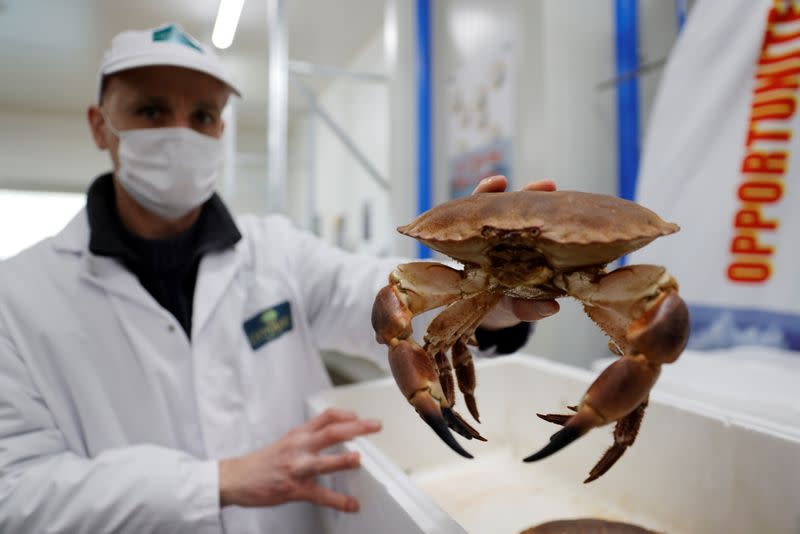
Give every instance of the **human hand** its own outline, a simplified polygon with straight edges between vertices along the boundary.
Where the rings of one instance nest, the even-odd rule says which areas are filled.
[[[223,460],[219,462],[220,501],[222,506],[233,505],[250,507],[279,505],[291,501],[306,501],[345,512],[357,512],[360,504],[354,497],[339,493],[318,484],[316,476],[356,468],[360,465],[359,453],[320,454],[322,450],[362,435],[374,433],[381,429],[380,421],[359,419],[354,412],[336,409],[328,409],[323,413],[294,429],[276,442],[264,448],[243,456]]]
[[[535,301],[504,296],[491,312],[486,315],[480,327],[489,330],[496,330],[516,325],[521,321],[536,321],[554,314],[558,312],[560,308],[559,304],[554,300]],[[496,192],[504,192],[507,186],[507,178],[499,175],[486,178],[478,184],[473,193]],[[551,180],[542,180],[526,184],[522,190],[531,191],[556,191],[556,184]]]

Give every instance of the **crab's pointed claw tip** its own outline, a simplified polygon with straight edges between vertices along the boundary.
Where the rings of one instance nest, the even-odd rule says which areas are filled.
[[[443,407],[428,393],[422,393],[414,396],[410,399],[410,403],[414,406],[417,412],[420,416],[448,446],[463,457],[472,459],[472,455],[467,452],[456,440],[450,430],[452,428],[469,439],[476,436],[468,430],[472,429],[467,425],[448,407]]]
[[[468,410],[474,419],[480,424],[480,416],[475,397],[472,395],[465,395],[465,401],[467,405]]]
[[[523,459],[524,462],[534,462],[545,458],[558,451],[571,443],[581,436],[582,432],[578,429],[573,427],[564,427],[552,436],[549,443],[539,451]]]
[[[441,411],[443,416],[449,427],[467,439],[477,439],[481,441],[487,441],[477,430],[466,422],[456,411],[451,408],[442,408]]]
[[[537,413],[536,415],[541,419],[551,423],[557,424],[563,426],[572,418],[572,414],[541,414]]]
[[[447,423],[443,417],[439,415],[429,414],[420,414],[423,419],[434,431],[451,449],[465,458],[471,459],[474,457],[468,452],[458,443],[448,427]]]

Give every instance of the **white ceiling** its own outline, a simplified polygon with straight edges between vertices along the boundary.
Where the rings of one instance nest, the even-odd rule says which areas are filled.
[[[169,22],[177,22],[198,39],[209,44],[219,0],[0,0],[0,108],[58,113],[82,112],[94,96],[97,68],[104,51],[115,34],[125,29],[143,29]],[[377,0],[286,0],[289,25],[289,53],[290,59],[343,67],[383,27],[384,2]],[[239,107],[239,123],[248,128],[264,128],[268,88],[267,61],[267,0],[246,0],[234,42],[227,50],[219,51],[242,89],[244,98]],[[322,87],[325,80],[317,80],[314,87]]]

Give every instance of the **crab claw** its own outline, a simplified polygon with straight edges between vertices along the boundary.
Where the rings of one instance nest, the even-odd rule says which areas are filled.
[[[394,378],[400,390],[421,417],[451,449],[466,458],[473,458],[455,439],[450,430],[451,429],[468,439],[485,440],[475,429],[468,424],[449,406],[445,395],[441,388],[433,361],[423,348],[412,341],[394,339],[391,343],[389,351],[389,363]]]
[[[524,462],[533,462],[543,459],[560,450],[580,437],[588,431],[573,427],[566,426],[552,435],[548,444],[537,452],[523,459]]]
[[[474,457],[462,447],[455,439],[449,428],[449,423],[446,419],[440,406],[430,394],[425,392],[419,392],[410,401],[419,415],[433,430],[451,449],[465,458],[471,459]],[[451,414],[453,410],[446,409]]]
[[[543,419],[564,427],[551,436],[549,443],[537,452],[525,458],[525,462],[537,461],[547,457],[568,445],[592,429],[612,422],[619,421],[615,430],[615,444],[601,459],[595,467],[586,482],[596,479],[608,470],[634,441],[643,415],[649,393],[658,378],[662,364],[675,361],[685,347],[689,330],[689,316],[685,303],[673,289],[661,294],[640,318],[630,324],[627,330],[627,344],[635,354],[626,354],[607,367],[588,389],[573,416],[556,414],[538,415]]]
[[[537,414],[538,417],[546,421],[563,426],[569,421],[573,414]],[[573,412],[577,412],[579,407],[575,406],[568,406],[567,408]]]
[[[590,387],[581,402],[576,413],[565,421],[559,416],[539,416],[543,419],[559,424],[563,424],[563,428],[554,434],[547,445],[537,452],[525,458],[524,462],[531,462],[543,459],[565,447],[592,429],[615,421],[625,416],[639,406],[648,395],[658,376],[660,366],[651,364],[643,355],[622,357],[606,368]]]

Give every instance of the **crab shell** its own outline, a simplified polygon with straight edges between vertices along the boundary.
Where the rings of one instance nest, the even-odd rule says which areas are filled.
[[[633,202],[606,195],[574,191],[541,192],[536,190],[499,193],[481,193],[444,203],[424,213],[411,223],[397,229],[401,233],[414,238],[427,246],[463,263],[489,267],[492,261],[487,252],[504,248],[512,249],[523,248],[533,252],[556,270],[569,270],[587,266],[604,265],[649,243],[656,238],[679,231],[678,225],[666,222],[653,212]]]

